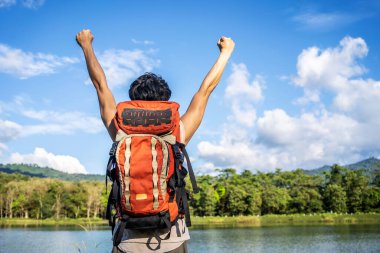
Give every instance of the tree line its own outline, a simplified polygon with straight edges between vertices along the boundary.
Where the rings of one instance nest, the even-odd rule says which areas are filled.
[[[365,170],[349,170],[338,165],[333,165],[331,171],[320,175],[309,175],[300,169],[293,171],[283,171],[279,170],[269,173],[253,173],[247,170],[239,174],[233,169],[226,169],[220,170],[217,176],[206,175],[197,177],[198,185],[201,190],[194,195],[189,187],[191,199],[191,210],[194,215],[203,216],[219,216],[281,214],[334,212],[339,213],[380,212],[380,172],[376,171],[374,176],[370,177]],[[0,217],[12,218],[17,217],[42,219],[49,218],[100,218],[105,216],[105,210],[110,189],[106,190],[104,182],[94,181],[84,181],[76,182],[53,179],[29,177],[18,174],[12,174],[0,173]]]
[[[0,173],[0,217],[12,218],[16,217],[42,219],[49,218],[80,218],[84,217],[89,218],[96,218],[105,216],[105,208],[108,198],[104,183],[99,181],[83,181],[77,182],[46,178],[38,178],[15,174]]]
[[[380,172],[376,171],[375,175],[371,178],[365,170],[350,170],[335,164],[329,172],[318,175],[308,175],[301,168],[294,171],[285,171],[277,170],[271,173],[253,173],[247,170],[239,174],[233,169],[222,169],[217,177],[207,176],[197,177],[201,191],[193,195],[192,207],[195,214],[200,216],[227,215],[250,215],[312,213],[330,212],[341,213],[374,212],[380,212]]]

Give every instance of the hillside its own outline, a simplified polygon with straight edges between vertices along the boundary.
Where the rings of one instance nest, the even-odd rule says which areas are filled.
[[[14,164],[0,164],[0,172],[9,173],[7,174],[19,173],[27,176],[43,178],[53,178],[70,181],[90,180],[97,181],[105,181],[105,175],[89,174],[70,174],[49,168],[43,168],[36,165]]]
[[[358,170],[363,169],[369,172],[369,174],[373,174],[376,171],[380,169],[380,159],[374,158],[376,157],[372,157],[352,164],[344,165],[342,166],[349,169],[354,170]],[[313,175],[321,174],[324,172],[330,171],[332,166],[333,165],[326,165],[319,168],[310,170],[305,170],[305,173]]]
[[[27,176],[43,178],[53,178],[70,181],[90,180],[99,181],[105,181],[105,175],[91,174],[70,174],[49,168],[43,168],[36,165],[16,164],[0,164],[0,172],[2,172],[10,174],[15,173],[19,173]],[[362,169],[366,170],[369,176],[373,177],[375,173],[374,172],[380,169],[380,159],[372,157],[352,164],[344,165],[342,166],[352,170],[357,170]],[[318,175],[322,174],[331,170],[331,165],[326,165],[316,169],[309,170],[305,170],[305,173],[311,175]]]
[[[353,164],[347,165],[344,167],[354,170],[363,169],[372,171],[379,170],[380,168],[380,159],[379,159],[372,157],[370,158],[369,158],[359,162]]]

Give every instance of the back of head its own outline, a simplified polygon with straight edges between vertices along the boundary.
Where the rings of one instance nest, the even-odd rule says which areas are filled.
[[[159,76],[148,72],[136,79],[131,85],[129,91],[130,100],[160,101],[168,101],[171,95],[171,91],[166,81]]]

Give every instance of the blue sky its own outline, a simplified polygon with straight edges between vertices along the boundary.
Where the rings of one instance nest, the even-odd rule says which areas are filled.
[[[380,97],[380,25],[380,1],[287,1],[69,1],[37,0],[0,0],[0,163],[33,163],[71,172],[103,173],[111,141],[100,121],[96,93],[89,82],[82,53],[75,41],[75,34],[84,28],[92,29],[95,38],[94,48],[105,70],[109,84],[118,102],[126,100],[129,83],[146,71],[158,73],[166,79],[173,91],[172,100],[180,102],[182,114],[218,55],[216,42],[221,35],[232,37],[236,43],[235,51],[217,88],[210,99],[203,123],[187,147],[199,174],[212,173],[215,168],[233,167],[239,169],[271,171],[276,168],[293,169],[300,167],[307,169],[337,162],[345,164],[380,154],[380,111],[376,108]]]

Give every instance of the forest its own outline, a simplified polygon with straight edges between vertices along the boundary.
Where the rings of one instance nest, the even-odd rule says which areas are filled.
[[[379,169],[370,175],[368,171],[347,169],[338,165],[334,165],[329,172],[318,175],[309,175],[304,170],[284,171],[278,170],[268,173],[253,173],[247,170],[237,174],[236,169],[221,169],[216,176],[205,175],[196,177],[200,191],[196,194],[192,193],[188,183],[191,200],[191,212],[197,216],[226,216],[247,215],[290,214],[300,213],[304,214],[329,212],[340,213],[380,212],[380,174]],[[105,182],[95,181],[66,181],[58,179],[32,177],[19,174],[0,173],[0,218],[29,218],[40,219],[53,218],[57,219],[68,218],[101,218],[105,216],[105,209],[107,202],[109,190],[106,190]]]

